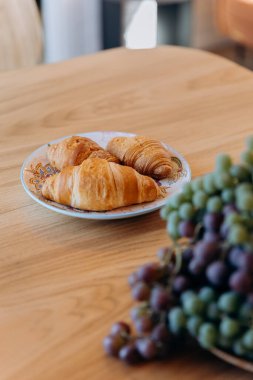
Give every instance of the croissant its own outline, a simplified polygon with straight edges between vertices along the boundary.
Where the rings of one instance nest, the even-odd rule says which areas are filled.
[[[69,166],[65,168],[59,173],[47,178],[42,187],[42,195],[46,198],[62,204],[85,210],[94,211],[102,211],[111,210],[119,207],[153,201],[159,197],[165,197],[166,191],[163,187],[159,187],[153,179],[139,174],[133,168],[116,164],[103,159],[95,158],[90,158],[82,162],[81,166]]]
[[[107,148],[108,151],[119,159],[126,165],[132,167],[140,173],[157,179],[161,179],[169,177],[172,175],[175,168],[173,161],[172,161],[170,152],[158,141],[141,136],[136,136],[134,137],[115,137],[108,143]]]
[[[101,147],[95,142],[88,138],[76,136],[71,137],[63,140],[57,144],[50,145],[48,148],[47,154],[50,164],[60,170],[69,165],[73,166],[80,165],[85,159],[95,157],[103,158],[109,161],[119,163],[119,160]]]

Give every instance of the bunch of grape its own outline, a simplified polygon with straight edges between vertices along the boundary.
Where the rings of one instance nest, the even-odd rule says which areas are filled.
[[[180,305],[173,308],[169,311],[168,318],[169,330],[177,334],[187,332],[192,336],[198,339],[199,344],[204,348],[209,349],[216,346],[229,351],[237,355],[253,361],[253,328],[249,328],[252,321],[252,306],[248,303],[237,292],[229,291],[219,294],[212,288],[207,286],[202,288],[197,292],[189,290],[182,293],[180,299]]]
[[[110,335],[104,339],[104,348],[108,354],[118,357],[128,363],[137,363],[141,361],[168,357],[174,349],[177,343],[183,341],[187,335],[192,336],[205,348],[219,347],[249,360],[253,360],[253,138],[249,138],[247,145],[247,151],[243,153],[241,163],[237,165],[233,164],[229,156],[225,155],[218,156],[215,171],[184,186],[182,192],[170,197],[166,205],[161,211],[161,216],[167,223],[167,230],[174,243],[171,247],[160,249],[158,253],[160,262],[144,265],[128,278],[134,300],[140,303],[132,310],[131,315],[136,332],[135,336],[131,335],[130,326],[122,321],[113,325]]]

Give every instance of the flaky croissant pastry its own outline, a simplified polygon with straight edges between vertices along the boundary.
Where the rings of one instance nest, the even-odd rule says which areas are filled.
[[[73,136],[63,140],[57,144],[50,145],[48,148],[47,154],[50,164],[60,170],[69,165],[73,166],[80,165],[85,159],[95,157],[103,158],[109,161],[119,163],[119,159],[115,157],[101,147],[95,142],[88,138],[77,136]]]
[[[133,168],[106,161],[105,159],[94,158],[90,158],[82,162],[81,166],[69,166],[65,168],[59,173],[47,178],[42,188],[42,193],[44,197],[62,204],[85,210],[94,211],[102,211],[111,210],[119,207],[153,201],[159,197],[165,197],[166,191],[163,187],[159,187],[153,179],[139,174]]]
[[[173,174],[173,170],[175,170],[175,166],[171,158],[170,152],[164,148],[164,146],[158,141],[141,136],[137,136],[133,137],[115,137],[108,143],[107,148],[108,151],[119,159],[124,164],[132,167],[140,173],[157,179],[161,179],[169,177]]]

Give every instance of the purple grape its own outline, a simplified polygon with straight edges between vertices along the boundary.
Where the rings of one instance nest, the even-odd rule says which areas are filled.
[[[241,248],[235,247],[234,248],[233,247],[229,253],[228,260],[229,258],[229,263],[233,266],[237,268],[240,266],[241,258],[243,255],[244,257],[244,253]]]
[[[136,347],[136,344],[134,343],[128,343],[130,344],[126,345],[120,349],[119,353],[119,357],[120,359],[128,364],[136,364],[140,362],[141,360],[140,354],[139,353]]]
[[[160,324],[156,325],[152,331],[151,338],[153,340],[160,343],[166,343],[170,342],[171,338],[171,336],[168,329],[164,323],[158,323]]]
[[[146,333],[151,331],[153,327],[153,322],[150,316],[146,315],[147,316],[142,316],[141,318],[137,319],[134,321],[137,332],[141,334]]]
[[[177,275],[179,276],[176,276],[173,282],[173,290],[176,294],[180,294],[190,287],[191,286],[191,282],[188,277],[181,275]]]
[[[146,315],[147,315],[147,308],[146,308],[141,305],[142,306],[137,306],[131,309],[130,315],[132,320],[134,321]]]
[[[182,256],[183,261],[188,262],[193,258],[193,252],[192,248],[187,248],[183,251]]]
[[[141,301],[145,301],[149,299],[150,293],[150,289],[148,285],[146,283],[142,282],[138,282],[133,286],[132,291],[132,296],[134,300]]]
[[[186,237],[190,238],[194,236],[195,228],[195,226],[193,222],[189,221],[182,221],[179,225],[179,233],[182,237]]]
[[[138,281],[138,276],[136,272],[133,272],[128,278],[128,283],[130,287],[133,287]]]
[[[253,273],[253,253],[249,252],[242,254],[239,260],[239,265],[238,265],[241,269],[250,273]]]
[[[115,323],[114,323],[111,329],[111,335],[113,336],[118,334],[122,334],[120,335],[125,336],[130,335],[131,329],[130,331],[130,326],[126,323],[122,321],[120,321]]]
[[[224,206],[223,210],[223,214],[226,216],[232,213],[238,212],[238,211],[235,205],[231,204],[228,204]]]
[[[225,223],[224,222],[221,226],[220,231],[220,235],[222,239],[226,239],[228,235],[229,231],[229,226]]]
[[[157,347],[155,343],[155,342],[148,338],[144,338],[140,339],[137,339],[136,342],[136,347],[139,353],[143,358],[147,360],[150,360],[154,359],[157,355]]]
[[[191,274],[195,276],[201,275],[204,271],[205,267],[205,265],[197,259],[194,258],[190,261],[188,269]]]
[[[223,218],[222,214],[218,213],[206,213],[204,217],[204,227],[209,231],[218,231],[222,223],[223,219]]]
[[[246,294],[252,291],[252,287],[253,283],[252,280],[252,276],[246,272],[242,270],[237,270],[237,271],[233,273],[230,277],[229,282],[230,288],[240,293],[245,294]]]
[[[155,287],[157,288],[153,288],[151,292],[150,303],[151,307],[155,310],[166,310],[170,304],[171,302],[171,295],[169,291],[161,287]]]
[[[157,256],[158,258],[161,262],[167,262],[172,250],[171,249],[170,247],[164,247],[160,248],[157,252]]]
[[[105,351],[108,355],[117,357],[121,348],[123,347],[126,342],[126,340],[119,334],[114,334],[113,336],[111,335],[105,337],[103,342],[103,346]]]
[[[140,268],[137,273],[137,274],[139,281],[144,281],[142,282],[150,283],[154,281],[159,275],[159,265],[156,263],[150,263],[140,267]]]
[[[220,235],[217,233],[213,231],[207,231],[204,233],[203,240],[206,241],[216,243],[220,240]]]
[[[211,262],[218,258],[220,250],[218,242],[201,241],[196,244],[196,245],[194,249],[194,258],[195,258],[204,265],[208,265]]]
[[[206,273],[207,278],[212,285],[220,287],[221,286],[225,285],[227,281],[229,275],[229,271],[225,263],[221,261],[217,260],[209,265],[207,268]]]

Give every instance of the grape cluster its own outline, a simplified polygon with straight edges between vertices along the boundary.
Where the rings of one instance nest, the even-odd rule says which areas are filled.
[[[171,260],[171,265],[164,264],[163,259],[161,263],[151,263],[140,267],[138,271],[130,275],[128,280],[131,288],[133,298],[139,304],[131,310],[131,318],[137,334],[136,338],[130,335],[130,326],[124,322],[119,322],[113,325],[110,335],[105,338],[104,343],[105,350],[109,355],[116,356],[126,362],[131,364],[139,362],[142,360],[150,360],[156,358],[164,358],[168,357],[171,351],[171,347],[175,346],[175,338],[168,328],[167,321],[168,310],[174,305],[176,305],[176,298],[171,289],[171,274],[175,265],[175,261]],[[168,256],[174,259],[174,253],[167,248],[159,251],[159,256]]]
[[[245,301],[244,297],[233,291],[228,291],[221,294],[211,287],[206,286],[201,288],[198,292],[189,290],[182,293],[180,299],[180,305],[170,309],[168,316],[169,325],[168,328],[175,333],[187,333],[198,340],[199,344],[204,348],[210,349],[215,346],[225,349],[239,356],[252,360],[253,358],[253,328],[249,327],[252,322],[252,314],[253,310],[251,305]]]
[[[248,360],[253,360],[253,137],[248,140],[247,149],[242,155],[241,163],[237,165],[233,164],[229,156],[220,154],[217,158],[215,171],[184,186],[181,192],[171,196],[161,212],[161,216],[167,223],[167,230],[173,242],[172,246],[158,250],[159,261],[144,265],[128,278],[133,298],[139,304],[131,310],[131,317],[136,333],[132,336],[129,324],[119,322],[113,325],[111,332],[104,340],[105,351],[110,355],[115,356],[128,363],[133,364],[145,360],[150,360],[169,357],[179,342],[183,342],[187,335],[197,339],[201,346],[208,349],[218,347]]]

